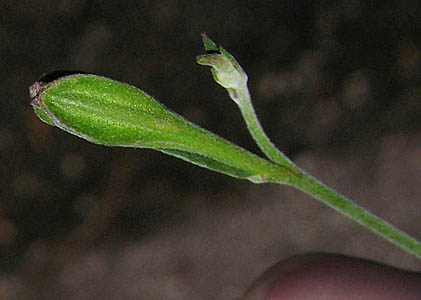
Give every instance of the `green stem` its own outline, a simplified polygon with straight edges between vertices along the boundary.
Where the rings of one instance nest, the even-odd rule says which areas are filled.
[[[255,140],[259,147],[266,156],[276,163],[283,166],[290,167],[295,167],[295,164],[286,157],[282,152],[277,149],[267,136],[264,131],[258,119],[252,104],[250,95],[247,86],[237,90],[235,94],[230,93],[230,95],[238,105],[248,128],[254,140]],[[235,96],[238,99],[234,99]]]
[[[421,258],[421,243],[382,219],[376,216],[345,197],[339,194],[319,181],[302,171],[281,152],[277,149],[264,132],[258,120],[250,100],[248,89],[246,89],[246,93],[238,93],[240,97],[245,97],[246,101],[238,102],[244,104],[239,106],[248,128],[252,136],[266,156],[276,163],[290,168],[298,173],[297,180],[291,180],[288,184],[297,188],[302,191],[319,200],[381,236],[394,244],[415,255]],[[285,181],[284,177],[281,178]]]
[[[361,207],[349,199],[339,194],[319,181],[297,168],[296,171],[300,172],[296,180],[291,181],[289,184],[295,187],[345,215],[379,235],[394,244],[408,252],[413,254],[418,257],[421,257],[421,243],[382,219],[374,215],[365,209]]]
[[[251,98],[247,86],[243,88],[236,90],[234,94],[231,90],[230,95],[238,105],[249,130],[252,136],[264,154],[276,163],[289,168],[297,174],[296,178],[287,183],[293,186],[319,200],[386,239],[396,245],[420,258],[421,256],[421,243],[382,219],[376,216],[345,197],[341,195],[301,170],[280,151],[274,145],[267,136],[259,122],[251,102]],[[285,183],[285,177],[281,178]]]

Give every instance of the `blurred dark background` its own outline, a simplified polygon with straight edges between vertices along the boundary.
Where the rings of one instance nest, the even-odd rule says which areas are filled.
[[[292,255],[318,251],[339,253],[372,259],[406,269],[421,270],[420,261],[329,208],[291,188],[272,185],[257,185],[218,174],[150,150],[109,148],[94,145],[46,125],[36,118],[29,104],[28,87],[44,73],[58,69],[83,70],[126,82],[141,88],[184,117],[260,155],[245,127],[239,112],[224,90],[213,81],[208,68],[195,64],[195,57],[203,52],[200,33],[205,32],[234,55],[249,75],[249,85],[255,107],[264,128],[275,143],[303,168],[408,233],[420,239],[421,181],[421,11],[419,1],[296,1],[110,1],[61,0],[57,1],[0,1],[0,74],[1,82],[0,139],[0,299],[234,299],[240,295],[261,272],[277,261]]]

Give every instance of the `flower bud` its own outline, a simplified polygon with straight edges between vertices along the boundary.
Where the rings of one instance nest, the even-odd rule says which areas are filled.
[[[267,178],[266,174],[273,168],[270,163],[231,143],[187,121],[180,116],[170,111],[153,98],[138,88],[103,77],[89,74],[74,74],[60,77],[50,82],[36,81],[30,88],[31,103],[37,116],[46,123],[94,143],[111,146],[119,146],[143,148],[151,148],[213,170],[239,178],[246,178],[255,182],[264,182]]]
[[[247,75],[240,65],[232,55],[222,47],[217,47],[215,43],[206,36],[206,34],[202,34],[203,41],[207,54],[201,55],[197,57],[197,63],[201,65],[211,66],[211,71],[215,81],[227,90],[231,98],[240,106],[245,105],[241,102],[246,101],[237,95],[241,93],[248,93],[247,86]]]
[[[114,146],[144,146],[150,143],[157,145],[165,144],[170,136],[176,138],[178,132],[183,125],[181,119],[168,111],[154,99],[142,91],[132,86],[125,84],[101,76],[82,74],[76,74],[58,78],[50,83],[36,82],[29,88],[35,112],[40,119],[48,124],[56,126],[66,131],[95,143]]]
[[[216,53],[208,54],[201,55],[197,57],[197,62],[202,65],[212,66],[212,73],[216,82],[226,89],[238,89],[242,87],[246,84],[247,80],[247,76],[238,64],[236,64],[223,54]]]

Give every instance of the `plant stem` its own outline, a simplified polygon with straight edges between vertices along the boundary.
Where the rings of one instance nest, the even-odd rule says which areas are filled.
[[[253,138],[259,147],[266,156],[276,163],[283,166],[290,167],[295,167],[295,164],[287,157],[283,153],[277,149],[267,136],[264,131],[258,119],[252,104],[250,95],[247,86],[243,88],[237,90],[237,100],[235,101],[238,105],[248,128]],[[232,98],[236,95],[231,95]]]
[[[274,162],[289,169],[296,174],[287,184],[295,187],[338,211],[396,245],[420,258],[421,256],[421,243],[382,219],[376,216],[347,198],[341,195],[306,173],[300,169],[279,150],[274,145],[266,135],[258,119],[253,107],[247,84],[243,84],[240,88],[235,89],[228,89],[229,95],[239,107],[248,128],[253,138],[264,154]],[[285,174],[282,175],[277,183],[285,184]]]
[[[400,247],[406,251],[413,254],[418,257],[421,257],[421,243],[382,219],[374,215],[351,200],[336,192],[319,181],[298,168],[295,169],[300,173],[296,180],[291,181],[289,184],[317,199],[371,230],[392,243]]]

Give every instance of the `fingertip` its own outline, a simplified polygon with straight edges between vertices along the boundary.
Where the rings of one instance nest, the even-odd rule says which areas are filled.
[[[419,299],[421,292],[421,277],[418,273],[406,271],[367,260],[339,255],[331,254],[307,254],[288,258],[276,264],[263,273],[241,300],[296,300],[339,299],[343,300],[352,299],[379,299],[390,300],[394,299],[409,300]]]

